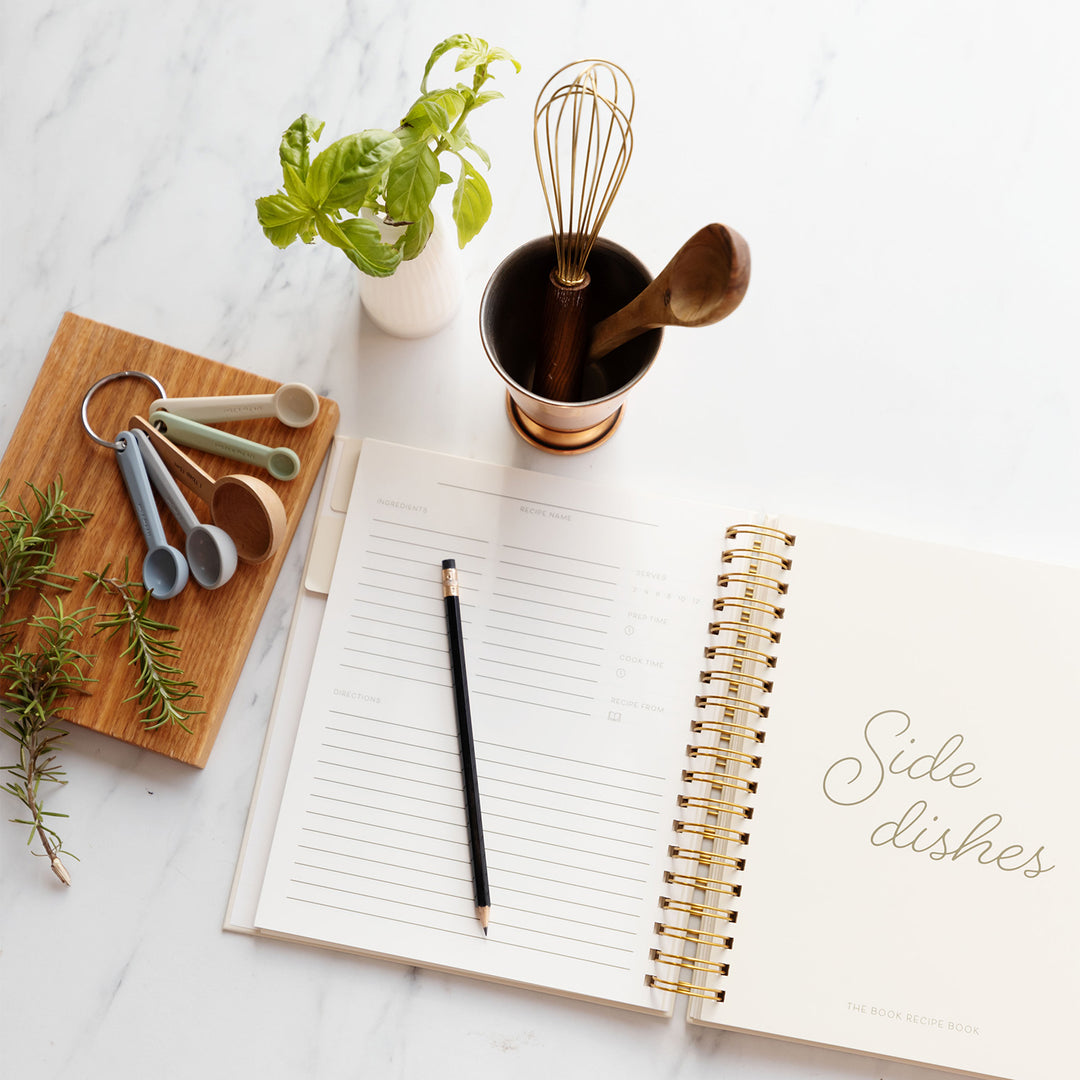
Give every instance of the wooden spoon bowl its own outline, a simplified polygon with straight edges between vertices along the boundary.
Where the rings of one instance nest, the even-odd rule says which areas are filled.
[[[593,330],[587,361],[594,362],[648,329],[670,326],[700,327],[720,321],[739,306],[748,286],[750,274],[750,253],[746,241],[735,231],[715,222],[699,230],[679,249],[664,269],[641,293],[622,308],[596,325]]]

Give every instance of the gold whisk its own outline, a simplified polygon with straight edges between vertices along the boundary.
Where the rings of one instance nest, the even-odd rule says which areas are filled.
[[[551,223],[556,263],[550,274],[543,317],[541,351],[532,389],[541,396],[563,401],[577,400],[589,333],[586,306],[588,282],[587,260],[624,176],[632,151],[633,85],[619,66],[603,60],[582,60],[563,66],[542,86],[534,112],[534,145],[541,184]],[[571,79],[549,91],[560,77]],[[620,95],[629,102],[627,108],[619,104]]]

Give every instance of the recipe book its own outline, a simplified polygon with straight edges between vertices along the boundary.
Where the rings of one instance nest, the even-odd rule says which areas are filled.
[[[686,1000],[691,1021],[979,1074],[1031,1080],[1061,1073],[1078,996],[1075,762],[1080,758],[1079,572],[1073,570],[611,487],[372,441],[339,441],[334,451],[225,926],[660,1014]],[[441,560],[452,556],[459,572],[492,906],[487,938],[475,917],[441,588]]]

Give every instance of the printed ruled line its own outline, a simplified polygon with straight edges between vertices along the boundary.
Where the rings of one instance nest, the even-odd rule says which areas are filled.
[[[507,651],[521,653],[527,655],[559,660],[564,662],[598,668],[603,667],[599,661],[582,659],[582,658],[553,653],[548,653],[484,639],[479,644],[483,647],[496,648]],[[594,646],[588,646],[592,648],[599,648]]]
[[[547,619],[521,612],[492,608],[490,614],[506,616],[519,619],[524,618],[533,621],[575,630],[579,630],[584,633],[605,635],[606,631],[601,628],[582,627],[575,624],[552,619]]]
[[[524,823],[537,830],[547,830],[568,835],[596,839],[595,832],[582,829],[577,829],[498,812],[491,808],[492,799],[488,797],[485,801],[484,815],[486,828],[488,820],[513,822],[519,824]],[[612,837],[603,837],[604,840],[618,847],[634,848],[650,851],[652,846],[649,842],[635,841]],[[498,833],[498,829],[492,827],[491,832]],[[580,845],[572,850],[583,850]],[[623,858],[620,856],[612,856],[616,858]],[[359,806],[364,804],[350,804]],[[547,841],[540,840],[541,844]]]
[[[300,849],[350,860],[363,862],[368,865],[384,867],[395,870],[402,870],[401,864],[385,860],[378,860],[366,855],[359,855],[302,843],[297,845]],[[468,859],[452,860],[447,857],[436,856],[463,868],[462,874],[452,874],[425,867],[424,876],[442,877],[457,882],[471,882]],[[305,865],[315,869],[321,869],[336,873],[352,873],[348,871],[339,870],[319,864],[305,864],[297,862],[296,865]],[[370,880],[385,881],[386,876]]]
[[[380,567],[375,567],[364,564],[360,568],[361,572],[388,578],[395,578],[410,582],[433,586],[438,585],[438,578],[431,572],[422,575],[409,573],[399,570],[392,570]],[[414,560],[407,560],[428,571],[432,571],[434,566],[430,561]],[[380,554],[378,553],[367,552],[371,554]],[[386,558],[393,558],[391,555]]]
[[[346,635],[367,638],[388,645],[397,645],[407,648],[442,654],[447,652],[445,641],[441,646],[435,645],[426,645],[385,636],[386,635],[369,633],[359,630],[348,630]],[[434,634],[434,632],[415,627],[421,633]],[[396,660],[402,657],[395,657]]]
[[[580,909],[633,919],[637,917],[633,911],[613,910],[610,902],[590,904],[582,902],[581,893],[595,892],[636,903],[644,899],[643,895],[622,894],[585,886],[576,887],[572,898],[508,885],[505,879],[509,877],[523,878],[528,882],[542,882],[562,887],[567,884],[563,879],[545,878],[502,867],[496,863],[491,865],[501,883],[499,909],[504,910],[503,894],[517,894],[575,910]],[[401,864],[307,844],[298,844],[299,849],[400,872],[405,869]],[[295,859],[294,865],[316,870],[384,884],[391,880],[387,874],[376,877],[328,866],[323,863],[307,863]],[[436,877],[462,884],[471,884],[468,859],[455,862],[464,870],[459,874],[446,873],[425,867],[424,877]],[[546,912],[528,911],[538,916],[593,926],[597,923]],[[604,923],[599,927],[620,932]]]
[[[419,667],[450,671],[449,660],[445,663],[432,663],[412,658],[407,658],[400,656],[377,653],[372,650],[349,646],[345,646],[344,651],[349,653],[383,659],[394,662],[406,663],[411,667]]]
[[[483,680],[501,683],[511,686],[516,686],[523,689],[531,689],[587,701],[595,701],[595,696],[547,686],[537,685],[513,679],[478,672],[475,677],[477,682]]]
[[[546,805],[538,807],[534,802],[528,802],[489,792],[485,793],[484,800],[485,807],[497,803],[508,804],[512,806],[525,806],[536,809],[541,809],[554,814],[565,814],[584,821],[592,821],[621,826],[652,834],[655,830],[655,826],[648,824],[636,824],[619,819],[606,818],[601,815],[583,813],[579,810]],[[564,828],[545,822],[538,822],[532,819],[516,819],[528,821],[532,824],[555,828]]]
[[[545,859],[532,853],[527,856],[486,845],[490,868],[497,871],[500,879],[507,875],[567,887],[567,875],[552,877],[517,870],[498,859],[501,855],[556,867],[576,873],[585,872],[588,868],[564,861]],[[416,855],[457,865],[468,866],[467,858],[456,859],[452,856],[404,849],[397,845],[383,843],[365,838],[304,826],[301,831],[318,836],[361,844],[366,848],[377,848],[408,855]],[[642,888],[642,892],[632,893],[602,888],[594,884],[571,882],[577,903],[582,894],[591,893],[640,903],[646,894],[647,881],[641,875],[631,876],[605,872],[602,880],[623,881]],[[314,845],[297,844],[302,848],[334,855],[341,858],[390,866],[401,866],[384,860],[375,860],[364,854],[315,847]],[[606,904],[597,910],[609,910]],[[462,880],[472,880],[467,874]],[[450,845],[456,842],[446,841]]]
[[[572,596],[594,600],[604,603],[614,603],[615,596],[604,596],[583,592],[578,589],[564,588],[547,583],[540,583],[498,575],[495,580],[510,585],[518,585],[528,588],[542,589],[547,593],[555,592],[568,594]]]
[[[360,602],[376,607],[383,608],[394,611],[399,611],[427,618],[443,617],[441,612],[430,612],[420,611],[410,608],[392,604],[371,600],[364,600]],[[362,615],[356,617],[365,618]]]
[[[480,696],[502,701],[531,706],[540,709],[546,709],[580,717],[591,717],[593,713],[589,710],[573,709],[568,706],[551,703],[542,703],[526,699],[493,692],[473,687],[470,692],[475,696]]]
[[[493,935],[489,940],[492,944],[484,947],[510,949],[554,957],[594,967],[601,967],[619,971],[631,971],[630,964],[623,964],[570,954],[523,943],[499,940]],[[379,915],[352,908],[288,894],[286,900],[349,913],[366,915],[400,925],[419,926],[430,930],[428,923],[418,923],[407,920],[384,915]],[[475,930],[467,931],[455,931],[443,928],[439,932],[475,940],[476,936]],[[470,913],[467,919],[470,926],[475,927],[475,915]],[[462,916],[462,923],[466,922],[466,918]]]
[[[503,633],[515,634],[519,636],[547,642],[555,642],[572,646],[577,649],[599,652],[603,651],[604,645],[581,642],[568,642],[564,637],[554,637],[541,634],[537,631],[511,627],[489,624],[489,629]]]
[[[412,523],[408,523],[393,519],[386,519],[378,517],[372,517],[373,524],[385,525],[410,531],[427,533],[432,535],[474,542],[486,546],[491,542],[485,538],[453,533],[429,528]]]
[[[539,549],[533,549],[520,545],[505,544],[503,550],[524,552],[529,554],[558,559],[562,561],[582,564],[620,572],[622,568],[618,565],[583,558],[579,556],[567,555]],[[606,583],[615,584],[610,582]]]
[[[367,613],[363,614],[351,614],[350,618],[355,621],[408,630],[424,634],[438,635],[441,631],[434,629],[429,629],[410,623],[395,622],[388,619],[378,619]],[[364,634],[362,630],[348,630],[347,634]],[[380,637],[382,635],[367,635]],[[446,636],[443,631],[442,636]]]
[[[397,537],[388,536],[373,532],[369,534],[369,541],[380,541],[399,546],[404,546],[410,549],[435,552],[445,552],[447,544],[438,542],[429,544]],[[477,556],[466,553],[462,558],[475,559],[483,559],[485,556]],[[375,549],[364,549],[373,554],[388,554]],[[477,538],[476,542],[480,542]]]
[[[561,672],[535,667],[531,665],[518,664],[507,661],[502,661],[491,658],[480,657],[478,662],[501,667],[508,667],[569,680],[596,685],[601,681],[596,677],[590,676],[576,676]]]
[[[571,606],[567,604],[540,600],[506,593],[494,592],[493,597],[497,599],[515,601],[533,607],[542,607],[581,614],[600,619],[608,619],[612,617],[610,613],[598,612],[588,608],[584,609]]]
[[[448,912],[443,909],[414,903],[400,899],[390,900],[384,897],[342,887],[322,884],[292,877],[290,883],[346,896],[353,896],[359,899],[391,904],[396,908],[401,907],[457,918],[462,917],[456,912]],[[608,944],[589,939],[538,929],[534,927],[516,926],[504,920],[500,925],[504,928],[510,927],[543,937],[576,945],[582,945],[609,953],[629,955],[632,951],[628,946]],[[461,897],[450,893],[440,893],[435,890],[417,890],[422,892],[459,899]],[[381,914],[369,911],[358,911],[358,913],[370,915],[376,918],[385,918]],[[294,896],[289,899],[300,899]],[[429,925],[428,923],[414,925]]]
[[[601,512],[516,496],[503,492],[471,487],[446,481],[436,481],[438,486],[526,505],[531,505],[563,512],[567,512],[651,528],[658,528],[658,523],[639,520]]]
[[[502,566],[531,570],[541,574],[572,579],[592,584],[604,585],[614,588],[618,587],[618,581],[613,581],[606,578],[599,578],[585,574],[578,574],[568,570],[542,566],[537,564],[500,559],[497,563]],[[621,568],[599,564],[590,564],[600,566],[605,569],[618,570]],[[569,559],[565,556],[553,556],[561,561]],[[550,554],[537,552],[534,554]]]
[[[599,786],[632,791],[652,797],[659,797],[659,792],[646,789],[664,784],[664,776],[592,762],[583,763],[577,758],[535,750],[525,750],[514,744],[506,744],[488,740],[477,740],[477,747],[486,754],[491,751],[505,751],[513,760],[489,757],[489,761],[515,769],[527,768],[534,773],[587,783],[592,788]],[[396,720],[388,720],[343,709],[330,709],[330,715],[363,721],[383,728],[452,740],[454,736],[450,733]],[[413,745],[401,739],[393,739],[349,728],[327,725],[326,730],[375,740],[391,742],[406,747]],[[590,776],[582,777],[550,767],[557,765],[578,765],[587,764]],[[633,786],[625,786],[614,781],[597,779],[599,775],[627,778]],[[535,764],[522,765],[521,758],[544,762],[543,766]]]
[[[447,681],[442,682],[419,678],[414,675],[393,672],[383,669],[366,667],[362,665],[340,662],[339,667],[349,670],[358,671],[431,686],[447,687],[451,684]]]
[[[506,856],[510,858],[526,859],[530,863],[542,863],[546,865],[579,872],[590,869],[563,860],[545,859],[533,853],[523,856],[518,852],[509,851],[487,844],[486,849],[489,856]],[[499,870],[500,874],[513,874],[561,884],[567,884],[566,875],[551,878],[515,870],[504,863],[499,863],[493,863]],[[630,900],[639,901],[644,898],[643,894],[634,894],[605,889],[592,885],[579,885],[575,883],[574,889],[600,893]],[[645,878],[640,875],[622,875],[607,871],[603,875],[604,880],[624,881],[644,887],[648,884]]]

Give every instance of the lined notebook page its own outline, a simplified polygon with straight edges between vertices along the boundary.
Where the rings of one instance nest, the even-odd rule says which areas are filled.
[[[570,481],[365,440],[255,921],[258,928],[406,961],[657,1011],[670,1011],[670,996],[646,987],[663,883],[701,660],[700,641],[709,612],[728,513],[717,511],[710,525],[698,506],[622,493]],[[441,588],[441,559],[457,560],[492,901],[491,927],[485,939],[475,915]]]

